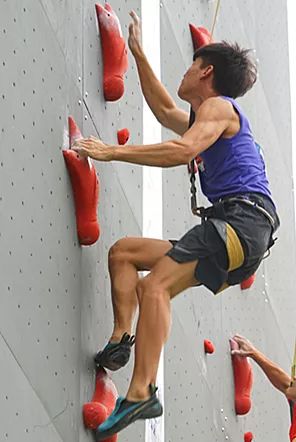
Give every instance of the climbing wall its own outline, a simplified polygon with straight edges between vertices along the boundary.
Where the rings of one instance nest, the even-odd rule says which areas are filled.
[[[94,384],[93,356],[96,350],[104,345],[112,330],[110,288],[107,272],[108,248],[119,238],[128,235],[141,235],[142,223],[142,168],[119,164],[98,164],[97,170],[100,182],[99,218],[101,229],[101,240],[94,246],[82,248],[78,245],[71,187],[61,150],[67,143],[67,117],[72,114],[85,136],[98,135],[108,143],[115,143],[117,130],[128,126],[132,142],[141,143],[142,129],[141,116],[142,102],[135,69],[132,59],[126,79],[126,93],[118,103],[104,103],[102,89],[102,57],[94,3],[88,0],[42,0],[35,2],[28,0],[0,0],[0,71],[1,85],[0,108],[1,121],[0,184],[0,263],[2,271],[0,281],[0,352],[1,358],[0,399],[1,421],[0,440],[10,442],[19,440],[32,442],[93,441],[91,434],[82,425],[81,407],[92,398]],[[127,37],[128,10],[134,8],[140,13],[137,0],[111,2],[121,21],[123,34]],[[144,422],[123,432],[120,441],[144,441]],[[120,394],[125,394],[131,366],[113,378]]]
[[[203,287],[189,290],[173,302],[173,322],[172,333],[165,351],[166,442],[185,441],[243,441],[244,432],[252,431],[256,441],[288,441],[289,416],[286,401],[282,395],[273,390],[261,371],[254,365],[255,380],[252,411],[245,417],[236,417],[234,412],[232,372],[229,353],[228,338],[238,332],[248,337],[260,348],[289,372],[295,335],[295,237],[293,195],[288,51],[287,38],[287,14],[285,1],[222,0],[214,37],[218,40],[238,41],[242,45],[256,50],[255,57],[259,59],[259,79],[254,89],[239,102],[250,118],[254,134],[263,148],[272,189],[281,219],[281,227],[278,233],[278,240],[268,259],[261,265],[252,288],[244,292],[237,288],[232,288],[215,297]],[[162,80],[174,97],[182,76],[191,62],[192,46],[188,24],[203,25],[211,29],[216,5],[214,1],[190,1],[164,0],[161,4],[161,44]],[[171,169],[163,173],[164,213],[164,238],[178,238],[188,229],[199,221],[190,214],[189,183],[186,167]],[[204,356],[203,342],[205,338],[212,340],[217,348],[215,354]],[[163,137],[167,139],[173,135],[167,131],[163,131]],[[176,98],[179,105],[188,110],[188,106]],[[206,204],[205,200],[199,193],[199,204]]]
[[[126,126],[131,131],[131,143],[142,143],[142,101],[134,62],[129,55],[129,69],[125,77],[126,93],[118,103],[106,103],[103,98],[102,77],[102,57],[94,6],[90,0],[0,0],[0,146],[0,301],[0,355],[1,359],[0,400],[1,420],[0,441],[61,442],[85,442],[93,440],[91,433],[83,427],[81,406],[92,398],[94,384],[93,354],[106,343],[112,329],[110,290],[107,267],[108,249],[118,239],[127,235],[141,235],[143,222],[142,205],[143,196],[141,167],[117,163],[96,164],[100,185],[99,217],[101,236],[98,243],[90,247],[80,247],[77,239],[72,191],[61,150],[67,146],[67,118],[71,113],[85,136],[97,135],[110,144],[116,142],[116,131]],[[215,32],[216,39],[236,40],[246,46],[255,48],[259,64],[260,76],[256,87],[240,102],[249,115],[256,137],[263,147],[272,188],[282,221],[278,242],[258,272],[254,286],[244,293],[235,287],[216,297],[202,288],[191,290],[174,300],[172,334],[165,351],[165,441],[242,441],[244,431],[253,431],[256,441],[287,441],[288,409],[283,397],[271,388],[256,366],[252,412],[245,418],[236,418],[234,411],[232,374],[227,340],[235,331],[245,334],[272,358],[288,370],[292,354],[294,325],[295,248],[288,67],[286,2],[278,0],[222,0]],[[208,0],[160,0],[162,80],[173,95],[186,69],[190,64],[193,52],[187,23],[211,27],[216,2]],[[163,172],[163,230],[165,238],[178,238],[196,222],[189,210],[189,188],[186,167]],[[111,2],[119,17],[125,38],[129,21],[128,11],[134,9],[141,15],[140,0],[115,0]],[[139,422],[120,434],[119,442],[145,441],[144,422]],[[125,394],[131,370],[131,364],[112,377],[120,394]],[[206,337],[216,345],[216,353],[205,357],[202,343]],[[151,441],[163,442],[152,430]],[[164,130],[163,139],[173,136]],[[199,193],[199,202],[206,202]]]

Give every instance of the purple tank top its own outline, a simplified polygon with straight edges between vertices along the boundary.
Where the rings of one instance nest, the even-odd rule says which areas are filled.
[[[200,165],[199,172],[201,187],[203,192],[212,203],[223,197],[230,195],[235,195],[254,192],[262,194],[266,196],[272,201],[271,194],[265,168],[265,164],[258,145],[255,141],[248,121],[238,105],[233,98],[223,96],[222,98],[232,103],[240,118],[240,129],[238,133],[231,138],[224,138],[220,137],[215,143],[199,155],[203,161]]]

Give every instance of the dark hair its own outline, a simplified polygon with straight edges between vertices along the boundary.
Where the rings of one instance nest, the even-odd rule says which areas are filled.
[[[219,94],[235,98],[244,95],[255,84],[257,77],[257,69],[255,61],[252,60],[249,55],[251,49],[241,49],[237,43],[231,44],[224,41],[220,43],[215,43],[203,46],[195,51],[193,59],[196,60],[199,56],[203,61],[203,67],[210,65],[213,65],[214,69],[214,88]]]

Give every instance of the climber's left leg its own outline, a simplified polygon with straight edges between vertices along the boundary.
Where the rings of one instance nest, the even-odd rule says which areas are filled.
[[[194,286],[199,283],[194,276],[197,264],[197,260],[185,263],[177,263],[166,255],[153,267],[149,275],[139,281],[136,288],[139,304],[139,316],[136,335],[135,365],[131,384],[126,399],[119,397],[115,410],[107,420],[99,426],[96,432],[96,441],[103,440],[119,431],[136,420],[156,417],[162,415],[162,407],[156,395],[155,383],[161,351],[169,334],[170,324],[170,301],[174,296],[188,288]]]

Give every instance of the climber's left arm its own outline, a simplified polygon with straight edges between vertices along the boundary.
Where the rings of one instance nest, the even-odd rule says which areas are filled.
[[[191,128],[179,139],[170,140],[165,142],[151,145],[136,145],[114,146],[104,144],[101,140],[93,138],[79,140],[78,139],[73,148],[82,155],[87,156],[100,161],[119,161],[143,165],[165,167],[171,167],[189,163],[192,159],[212,145],[228,128],[232,120],[232,114],[229,110],[228,103],[216,97],[207,100],[201,105],[197,113],[195,122]]]

